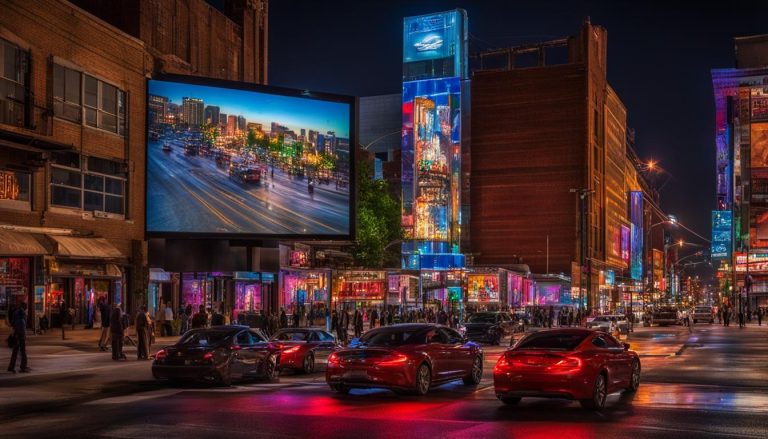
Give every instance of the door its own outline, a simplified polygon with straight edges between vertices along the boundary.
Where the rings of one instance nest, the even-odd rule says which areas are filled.
[[[453,377],[459,378],[467,376],[471,372],[474,360],[471,347],[463,342],[463,337],[456,331],[449,328],[440,328],[447,340],[447,355],[446,362],[450,367],[450,371],[449,375]]]
[[[325,365],[329,356],[336,348],[336,340],[332,335],[324,331],[316,331],[314,334],[319,340],[318,344],[314,351],[316,364],[320,364]]]
[[[427,333],[427,345],[426,350],[432,360],[432,374],[435,379],[440,380],[444,380],[451,374],[452,370],[450,363],[450,349],[447,343],[447,339],[443,331],[437,328]]]
[[[613,355],[612,360],[614,363],[614,368],[616,371],[617,384],[623,386],[628,384],[631,377],[632,369],[632,357],[624,348],[623,343],[617,340],[613,337],[609,335],[604,336],[608,344],[609,348]]]
[[[233,351],[231,355],[231,370],[233,378],[240,378],[251,372],[253,360],[252,343],[250,332],[246,330],[240,332],[235,336],[233,344]]]
[[[621,364],[621,359],[619,353],[615,344],[608,341],[611,337],[606,334],[599,334],[594,336],[592,343],[597,349],[601,362],[608,371],[608,391],[611,392],[621,383],[623,372]]]

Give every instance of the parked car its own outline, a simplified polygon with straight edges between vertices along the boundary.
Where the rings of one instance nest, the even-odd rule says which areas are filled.
[[[625,315],[615,314],[617,315],[602,315],[596,317],[587,323],[587,328],[600,330],[605,332],[609,332],[611,323],[614,319],[620,333],[624,334],[628,333],[629,327],[628,321]]]
[[[604,407],[607,395],[623,390],[634,392],[639,388],[641,367],[638,354],[629,349],[629,343],[621,343],[605,332],[579,328],[545,330],[530,334],[522,339],[500,357],[494,369],[494,387],[497,398],[505,404],[515,405],[524,397],[544,397],[574,399],[579,401],[584,408],[599,409]]]
[[[681,323],[680,313],[676,308],[672,307],[663,307],[657,309],[652,312],[651,319],[651,325],[655,324],[661,326],[676,325]]]
[[[507,312],[480,312],[470,315],[463,327],[465,336],[472,341],[489,343],[497,346],[505,335],[510,335],[514,332],[515,326],[512,317]]]
[[[329,357],[326,372],[326,381],[332,390],[341,393],[348,393],[351,388],[385,388],[400,392],[409,392],[424,396],[432,386],[462,379],[465,385],[479,385],[483,369],[483,350],[478,344],[468,341],[453,329],[440,325],[439,324],[399,324],[370,330],[351,343],[351,347],[334,352]]]
[[[269,340],[281,351],[279,369],[290,369],[307,374],[314,372],[317,363],[325,364],[330,354],[341,348],[335,337],[326,331],[318,329],[279,329]]]
[[[709,306],[696,306],[693,310],[692,315],[692,319],[694,323],[703,322],[714,324],[714,314],[713,307]]]
[[[157,352],[152,367],[152,374],[157,379],[180,380],[193,380],[220,383],[224,385],[230,385],[234,379],[257,378],[274,379],[277,375],[277,368],[280,358],[280,350],[268,341],[260,331],[243,326],[219,326],[211,328],[190,330],[176,344],[164,348]]]

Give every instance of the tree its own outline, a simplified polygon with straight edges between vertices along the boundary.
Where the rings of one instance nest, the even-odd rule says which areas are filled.
[[[402,239],[401,215],[399,203],[390,195],[387,182],[382,180],[374,180],[370,163],[361,161],[358,165],[357,179],[358,183],[358,199],[356,216],[357,222],[357,231],[353,254],[356,265],[371,268],[381,268],[387,266],[397,266],[399,259],[399,246],[393,245],[387,245]]]
[[[249,149],[253,149],[255,145],[257,145],[258,140],[258,136],[255,130],[249,128],[247,136],[246,143],[249,148]]]

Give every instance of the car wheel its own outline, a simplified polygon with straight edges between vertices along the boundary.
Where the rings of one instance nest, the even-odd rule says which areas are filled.
[[[306,374],[310,374],[314,371],[315,363],[313,354],[310,352],[304,357],[302,365],[302,373]]]
[[[417,370],[416,374],[415,383],[415,393],[420,396],[424,396],[428,393],[431,383],[431,371],[429,367],[426,363],[422,363]]]
[[[332,385],[330,386],[331,390],[337,393],[342,394],[347,394],[350,392],[350,388],[340,384],[336,385]]]
[[[503,403],[506,405],[512,406],[517,405],[521,401],[521,397],[499,397],[498,399]]]
[[[277,376],[277,358],[273,355],[269,355],[264,364],[264,379],[268,381],[274,380]]]
[[[599,410],[603,408],[607,397],[607,383],[604,372],[596,377],[591,399],[582,400],[580,401],[582,406],[587,409],[594,410]]]
[[[635,392],[638,390],[640,383],[640,375],[641,371],[640,364],[638,360],[634,360],[632,364],[632,371],[629,386],[626,390],[629,392]]]
[[[483,368],[483,363],[482,358],[479,356],[474,359],[473,363],[472,368],[469,375],[463,379],[464,385],[475,385],[479,384],[482,378]]]

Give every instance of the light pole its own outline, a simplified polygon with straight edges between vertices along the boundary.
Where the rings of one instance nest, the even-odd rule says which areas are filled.
[[[569,192],[578,194],[580,202],[580,225],[579,229],[580,247],[580,268],[581,274],[579,284],[579,309],[583,309],[583,291],[584,271],[585,263],[589,264],[587,272],[588,276],[587,290],[587,310],[591,309],[590,291],[591,287],[591,267],[590,258],[586,258],[587,240],[586,232],[587,224],[587,197],[594,194],[595,190],[584,188],[571,188]]]

